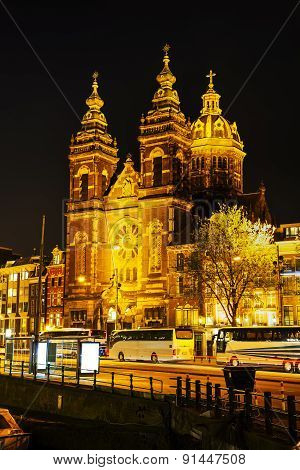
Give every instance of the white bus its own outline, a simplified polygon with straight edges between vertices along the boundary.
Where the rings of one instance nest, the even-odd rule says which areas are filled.
[[[282,370],[285,372],[295,372],[300,373],[300,326],[291,327],[228,327],[222,328],[218,331],[217,340],[217,364],[237,366],[240,365],[255,365],[272,370]]]
[[[139,360],[146,361],[152,361],[153,363],[193,359],[194,351],[194,337],[192,329],[184,328],[161,328],[157,329],[139,328],[141,329],[121,330],[117,330],[113,331],[110,340],[109,357],[120,361],[129,360],[135,361]]]

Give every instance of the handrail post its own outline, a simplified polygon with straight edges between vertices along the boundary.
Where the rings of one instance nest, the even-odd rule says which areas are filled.
[[[176,380],[177,380],[176,393],[176,405],[178,406],[182,406],[182,379],[181,377],[177,377]]]
[[[206,409],[209,410],[212,408],[212,384],[211,382],[207,382],[206,385]]]
[[[64,375],[65,367],[66,366],[62,365],[61,372],[61,384],[63,387],[64,383],[64,381],[65,373]]]
[[[22,361],[21,366],[21,377],[23,380],[24,376],[24,361]]]
[[[297,435],[297,422],[296,413],[295,396],[291,395],[287,395],[287,402],[288,420],[288,424],[289,434],[292,439],[294,444],[296,444],[298,436]]]
[[[115,383],[114,380],[115,372],[111,372],[111,378],[112,376],[111,384],[111,388],[113,394],[114,392],[114,387]]]
[[[10,377],[12,374],[12,362],[13,362],[11,358],[10,360],[10,364],[9,373]]]
[[[80,369],[78,366],[77,371],[77,378],[76,376],[77,380],[76,386],[79,387],[80,385]]]
[[[221,415],[221,393],[220,384],[215,384],[215,415],[218,419]]]
[[[272,410],[272,399],[271,392],[264,392],[264,399],[265,419],[265,426],[267,434],[272,435],[273,431],[272,420],[273,415]]]
[[[200,405],[201,397],[201,384],[200,380],[196,380],[195,383],[195,392],[196,406],[198,406]]]
[[[36,361],[33,366],[34,378],[35,381],[37,377],[37,366]]]
[[[191,399],[191,380],[189,376],[187,376],[186,379],[186,404],[188,405]]]
[[[246,426],[249,428],[251,426],[252,422],[252,415],[251,417],[252,411],[252,395],[249,389],[247,389],[246,388],[244,397],[245,403],[245,416]]]
[[[50,380],[50,363],[48,363],[47,366],[47,382],[51,381]]]
[[[94,370],[93,383],[93,390],[96,390],[97,388],[97,370]]]
[[[233,387],[231,386],[228,387],[229,403],[229,415],[233,415],[234,414],[235,406],[235,392]]]
[[[154,396],[153,383],[153,377],[151,377],[149,378],[150,382],[150,389],[151,399],[154,400]]]
[[[133,395],[133,374],[130,374],[130,393],[132,397]]]

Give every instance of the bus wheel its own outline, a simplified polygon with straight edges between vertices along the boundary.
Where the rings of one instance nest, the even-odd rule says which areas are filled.
[[[230,359],[230,365],[234,367],[237,367],[239,364],[239,360],[235,357],[234,357]]]
[[[156,353],[152,353],[151,357],[151,361],[154,363],[158,363],[158,358]]]
[[[120,352],[118,356],[119,361],[122,362],[126,359],[125,358],[123,352]]]
[[[290,373],[293,372],[293,363],[290,361],[286,360],[285,362],[284,360],[283,366],[284,370],[286,373]]]

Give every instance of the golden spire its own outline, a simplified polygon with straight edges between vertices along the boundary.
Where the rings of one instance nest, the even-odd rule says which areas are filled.
[[[92,76],[93,80],[92,87],[92,93],[88,99],[86,100],[86,104],[88,105],[91,110],[99,112],[102,107],[104,103],[104,102],[100,97],[98,93],[98,82],[97,80],[99,75],[97,71],[95,71]]]
[[[163,61],[164,65],[163,69],[157,76],[157,80],[161,87],[162,88],[172,88],[172,85],[176,82],[176,78],[172,73],[169,67],[170,58],[169,57],[168,53],[170,49],[170,48],[169,44],[166,44],[163,49],[164,53]]]

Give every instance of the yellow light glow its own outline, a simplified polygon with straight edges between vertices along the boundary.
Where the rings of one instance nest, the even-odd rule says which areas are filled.
[[[86,279],[84,275],[79,275],[77,279],[79,283],[84,283]]]

